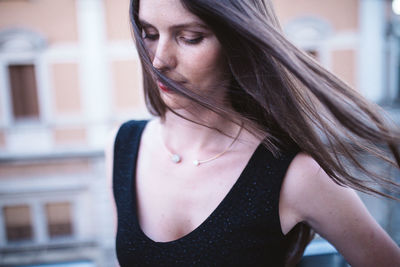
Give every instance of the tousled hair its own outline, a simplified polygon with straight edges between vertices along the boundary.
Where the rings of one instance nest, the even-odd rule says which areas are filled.
[[[277,156],[286,149],[295,147],[315,159],[321,167],[335,183],[367,193],[398,199],[400,185],[382,174],[368,168],[359,158],[364,154],[369,154],[397,168],[400,168],[400,156],[398,146],[400,142],[400,130],[390,123],[379,106],[370,102],[286,39],[283,35],[270,0],[181,0],[182,5],[189,11],[198,17],[210,27],[220,42],[229,68],[230,85],[224,102],[202,96],[181,86],[168,78],[162,71],[154,68],[141,37],[142,31],[138,18],[139,0],[131,0],[130,11],[132,29],[142,66],[145,96],[147,107],[152,114],[163,118],[168,110],[180,116],[165,104],[161,98],[155,80],[158,79],[181,95],[204,107],[236,123],[240,121],[255,135],[262,138],[265,146]],[[287,259],[287,266],[293,266],[300,258],[306,245],[312,238],[312,231],[308,225],[301,223],[292,230],[287,236],[293,240]],[[365,174],[367,178],[356,177],[351,167]]]

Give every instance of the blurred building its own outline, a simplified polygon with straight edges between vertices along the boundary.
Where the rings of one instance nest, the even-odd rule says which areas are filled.
[[[68,0],[6,1],[1,0],[0,5],[0,246],[0,264],[7,266],[52,263],[64,263],[69,266],[73,263],[84,263],[88,266],[113,266],[115,262],[114,247],[114,234],[115,226],[110,187],[106,179],[103,153],[105,140],[111,128],[115,127],[116,123],[132,117],[143,117],[146,113],[140,95],[140,80],[137,58],[130,36],[128,17],[128,1]]]
[[[353,87],[360,91],[364,96],[373,101],[382,104],[392,104],[399,101],[400,94],[399,73],[399,16],[394,14],[392,10],[392,1],[386,0],[344,0],[332,1],[300,0],[295,2],[288,0],[275,0],[276,9],[285,33],[296,44],[316,57],[325,67],[333,72]]]
[[[127,119],[148,117],[142,96],[140,69],[129,27],[129,0],[0,0],[0,266],[25,266],[49,263],[70,266],[115,266],[114,246],[115,216],[112,209],[111,191],[104,164],[104,147],[109,131]],[[368,98],[385,106],[395,119],[400,119],[398,108],[400,88],[399,78],[400,72],[400,18],[392,12],[390,0],[273,0],[286,35],[299,46],[310,53],[327,68],[338,75]],[[392,210],[383,202],[370,201],[373,213],[386,229],[394,222]],[[308,254],[318,253],[315,249]]]

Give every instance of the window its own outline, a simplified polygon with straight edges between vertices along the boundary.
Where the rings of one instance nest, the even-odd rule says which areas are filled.
[[[308,16],[304,16],[295,18],[287,23],[284,28],[287,37],[299,47],[303,49],[311,56],[322,65],[328,67],[329,61],[327,60],[327,56],[328,52],[326,46],[326,42],[334,33],[333,28],[328,21],[326,21],[318,17]]]
[[[39,117],[39,108],[35,72],[34,65],[9,65],[8,67],[9,73],[12,103],[13,109],[13,115],[15,120],[38,119]]]
[[[73,234],[72,229],[71,211],[71,207],[70,203],[64,202],[66,203],[50,203],[46,204],[47,226],[49,238],[53,238],[70,236]]]
[[[7,240],[10,242],[24,241],[28,241],[33,239],[33,235],[31,219],[30,210],[27,205],[21,205],[17,206],[7,206],[3,208],[6,227],[6,232]]]

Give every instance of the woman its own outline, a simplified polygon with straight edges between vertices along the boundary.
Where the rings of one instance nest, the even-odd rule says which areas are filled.
[[[270,1],[254,0],[132,0],[130,11],[134,36],[143,68],[144,88],[148,108],[156,118],[149,121],[130,121],[121,126],[116,137],[113,157],[113,187],[118,213],[117,250],[118,260],[122,266],[222,266],[292,266],[298,261],[314,230],[333,244],[352,266],[400,266],[400,249],[371,217],[352,188],[371,193],[386,195],[372,186],[371,181],[398,194],[399,185],[369,170],[357,159],[357,155],[367,149],[387,161],[400,166],[400,158],[396,144],[400,143],[399,130],[389,127],[379,115],[377,109],[306,55],[298,50],[281,35]],[[369,175],[370,181],[360,179],[349,172],[347,162]],[[381,147],[385,143],[395,160],[384,156]]]

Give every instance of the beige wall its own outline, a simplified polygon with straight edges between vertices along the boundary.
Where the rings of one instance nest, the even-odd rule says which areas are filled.
[[[129,0],[105,0],[106,15],[107,35],[108,40],[122,40],[131,39],[130,29],[129,14]]]
[[[339,31],[344,30],[354,30],[358,28],[358,0],[338,0],[332,1],[310,0],[273,0],[274,6],[282,25],[299,16],[317,16],[329,21],[333,25],[334,29]],[[105,0],[107,28],[107,35],[109,40],[122,40],[131,39],[129,20],[129,0],[120,0],[116,1],[110,0]],[[294,5],[293,1],[297,1]]]
[[[74,127],[72,128],[71,128],[54,129],[53,134],[53,139],[56,145],[64,145],[77,144],[81,144],[85,143],[86,139],[86,130],[83,128],[78,127]]]
[[[135,108],[144,107],[143,95],[141,73],[139,63],[136,61],[113,61],[112,64],[113,86],[114,106],[117,111],[121,111],[128,110]]]
[[[0,164],[0,179],[3,178],[7,179],[14,177],[29,177],[36,176],[36,177],[52,175],[56,174],[69,175],[67,174],[85,173],[91,171],[89,159],[70,159],[68,160],[49,160],[33,162],[23,163],[25,162],[17,162],[6,164]]]
[[[356,51],[354,50],[338,50],[332,52],[332,70],[338,77],[342,79],[348,84],[354,88],[356,87],[356,72],[355,74],[356,68]]]
[[[334,30],[338,31],[347,30],[354,30],[358,29],[358,0],[336,0],[332,1],[318,0],[273,0],[274,6],[280,20],[283,26],[291,20],[297,17],[306,16],[315,16],[328,21],[332,24]]]
[[[273,0],[276,11],[283,27],[288,23],[296,18],[309,17],[315,17],[327,21],[332,27],[335,35],[342,31],[353,31],[357,36],[359,29],[358,21],[359,19],[359,0],[337,0],[333,1],[307,0],[296,0],[295,3],[291,0]],[[356,69],[357,71],[356,45],[354,49],[350,48],[343,50],[334,50],[330,51],[331,65],[332,72],[347,83],[354,88],[356,87]]]
[[[52,64],[53,83],[54,93],[53,91],[54,99],[54,109],[57,114],[75,114],[81,112],[81,100],[80,93],[81,89],[79,85],[78,69],[78,65],[74,63],[67,63],[63,64]]]
[[[22,28],[40,32],[50,43],[63,42],[73,42],[78,40],[75,0],[46,0],[20,1],[0,1],[0,31],[9,28]]]

